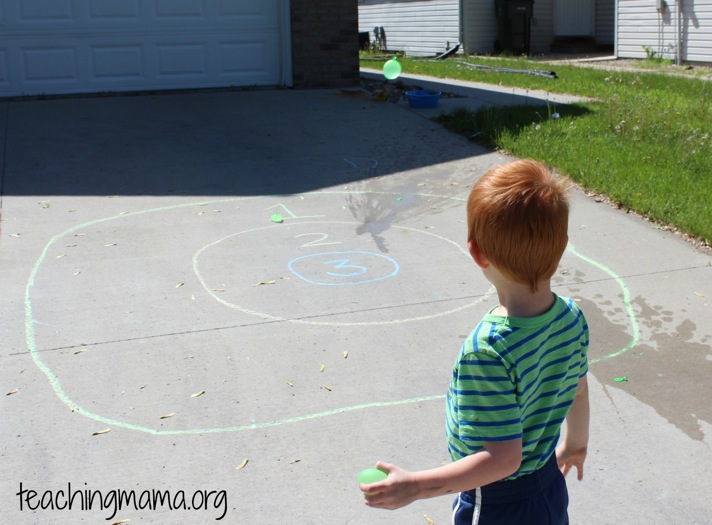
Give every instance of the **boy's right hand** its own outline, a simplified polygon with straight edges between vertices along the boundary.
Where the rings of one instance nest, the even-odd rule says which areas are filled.
[[[359,487],[364,493],[366,504],[371,507],[393,510],[403,507],[413,502],[417,498],[418,492],[418,485],[413,473],[404,470],[399,468],[394,465],[379,461],[375,467],[385,472],[389,475],[385,480],[370,484],[360,484]]]
[[[587,452],[587,448],[583,448],[576,450],[568,450],[563,444],[556,448],[556,455],[559,468],[565,477],[573,466],[577,471],[577,478],[579,481],[583,479],[583,466]]]

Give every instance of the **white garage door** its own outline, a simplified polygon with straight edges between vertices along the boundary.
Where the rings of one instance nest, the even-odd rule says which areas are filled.
[[[0,0],[0,96],[6,96],[259,85],[281,85],[291,83],[289,41],[288,0]]]

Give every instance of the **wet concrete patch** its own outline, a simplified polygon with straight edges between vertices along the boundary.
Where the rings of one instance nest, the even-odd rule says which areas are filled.
[[[712,422],[712,407],[708,399],[698,394],[700,385],[707,383],[712,375],[712,353],[708,336],[698,337],[696,325],[687,319],[674,324],[673,313],[658,305],[650,306],[644,297],[638,296],[632,301],[641,330],[640,340],[633,348],[613,358],[593,362],[589,371],[607,388],[622,389],[654,409],[667,420],[695,440],[703,440],[705,436],[699,421]],[[591,331],[591,345],[590,356],[593,361],[630,341],[629,324],[621,319],[622,309],[604,301],[581,299],[579,303],[586,314]]]

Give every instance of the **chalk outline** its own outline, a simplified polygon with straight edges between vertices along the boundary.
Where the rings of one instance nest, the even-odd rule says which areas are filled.
[[[174,430],[162,430],[112,419],[87,410],[73,402],[62,387],[61,382],[48,365],[42,360],[36,345],[34,326],[35,322],[32,305],[31,292],[40,268],[44,262],[51,247],[61,239],[75,232],[102,223],[144,214],[168,211],[176,209],[259,198],[271,198],[284,197],[279,195],[266,195],[257,197],[239,197],[180,204],[126,213],[82,223],[53,236],[43,249],[29,275],[25,292],[25,316],[26,344],[34,363],[45,375],[58,398],[75,412],[95,421],[102,422],[115,427],[157,435],[190,435],[239,431],[268,428],[291,423],[296,423],[349,412],[374,408],[382,408],[445,399],[444,395],[426,396],[386,402],[378,402],[366,403],[288,418],[260,423],[214,428]],[[639,337],[639,329],[630,298],[630,293],[623,279],[604,265],[579,253],[570,243],[566,249],[577,257],[610,275],[621,288],[623,292],[623,300],[633,328],[633,337],[630,343],[621,349],[605,356],[589,361],[590,365],[622,354],[637,344]],[[393,192],[359,191],[319,191],[292,195],[294,196],[342,194],[368,194],[397,195]],[[418,193],[418,196],[445,198],[462,202],[467,200],[460,198]]]
[[[307,283],[323,286],[351,286],[381,281],[393,277],[398,274],[400,270],[400,266],[396,260],[386,255],[378,253],[361,250],[348,250],[346,251],[322,252],[304,255],[295,258],[289,261],[288,268],[292,273]],[[370,279],[357,281],[333,282],[320,282],[309,279],[297,271],[292,267],[293,263],[306,259],[334,255],[347,255],[349,254],[366,255],[379,257],[387,260],[392,263],[395,268],[390,274]],[[329,275],[346,278],[349,277],[354,277],[354,275],[337,274],[330,272],[325,272]],[[366,268],[363,273],[358,275],[359,276],[369,272],[369,268],[360,266],[359,267]],[[322,264],[326,265],[333,261],[327,261]],[[334,268],[340,268],[338,265]]]
[[[432,314],[404,319],[392,319],[380,321],[347,322],[337,321],[316,321],[308,319],[292,319],[256,311],[228,301],[221,297],[208,285],[199,269],[198,260],[204,251],[232,237],[261,230],[283,227],[279,225],[270,225],[230,234],[199,249],[193,256],[193,270],[206,293],[221,304],[245,313],[274,321],[279,321],[320,326],[368,326],[389,325],[410,322],[417,322],[453,314],[481,303],[494,293],[494,288],[490,287],[487,292],[477,298],[473,301],[462,306]],[[469,256],[462,246],[449,239],[427,231],[400,225],[391,225],[395,228],[399,228],[424,234],[444,241],[453,245],[464,255]],[[300,221],[298,225],[325,224],[333,224],[360,225],[360,223],[348,221],[316,221],[304,222]]]
[[[614,279],[621,289],[623,293],[623,301],[630,320],[633,332],[633,336],[630,342],[624,347],[610,354],[593,359],[589,359],[589,365],[597,363],[601,361],[616,357],[624,353],[632,348],[638,343],[640,334],[639,326],[634,312],[632,308],[632,302],[630,296],[630,292],[627,286],[621,277],[605,266],[590,258],[581,254],[575,249],[573,245],[567,244],[567,250],[584,261],[606,273]]]

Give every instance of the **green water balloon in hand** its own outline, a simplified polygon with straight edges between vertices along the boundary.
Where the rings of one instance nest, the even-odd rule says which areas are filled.
[[[358,479],[358,484],[369,484],[378,482],[387,479],[387,473],[375,468],[369,468],[364,470],[359,474]]]

